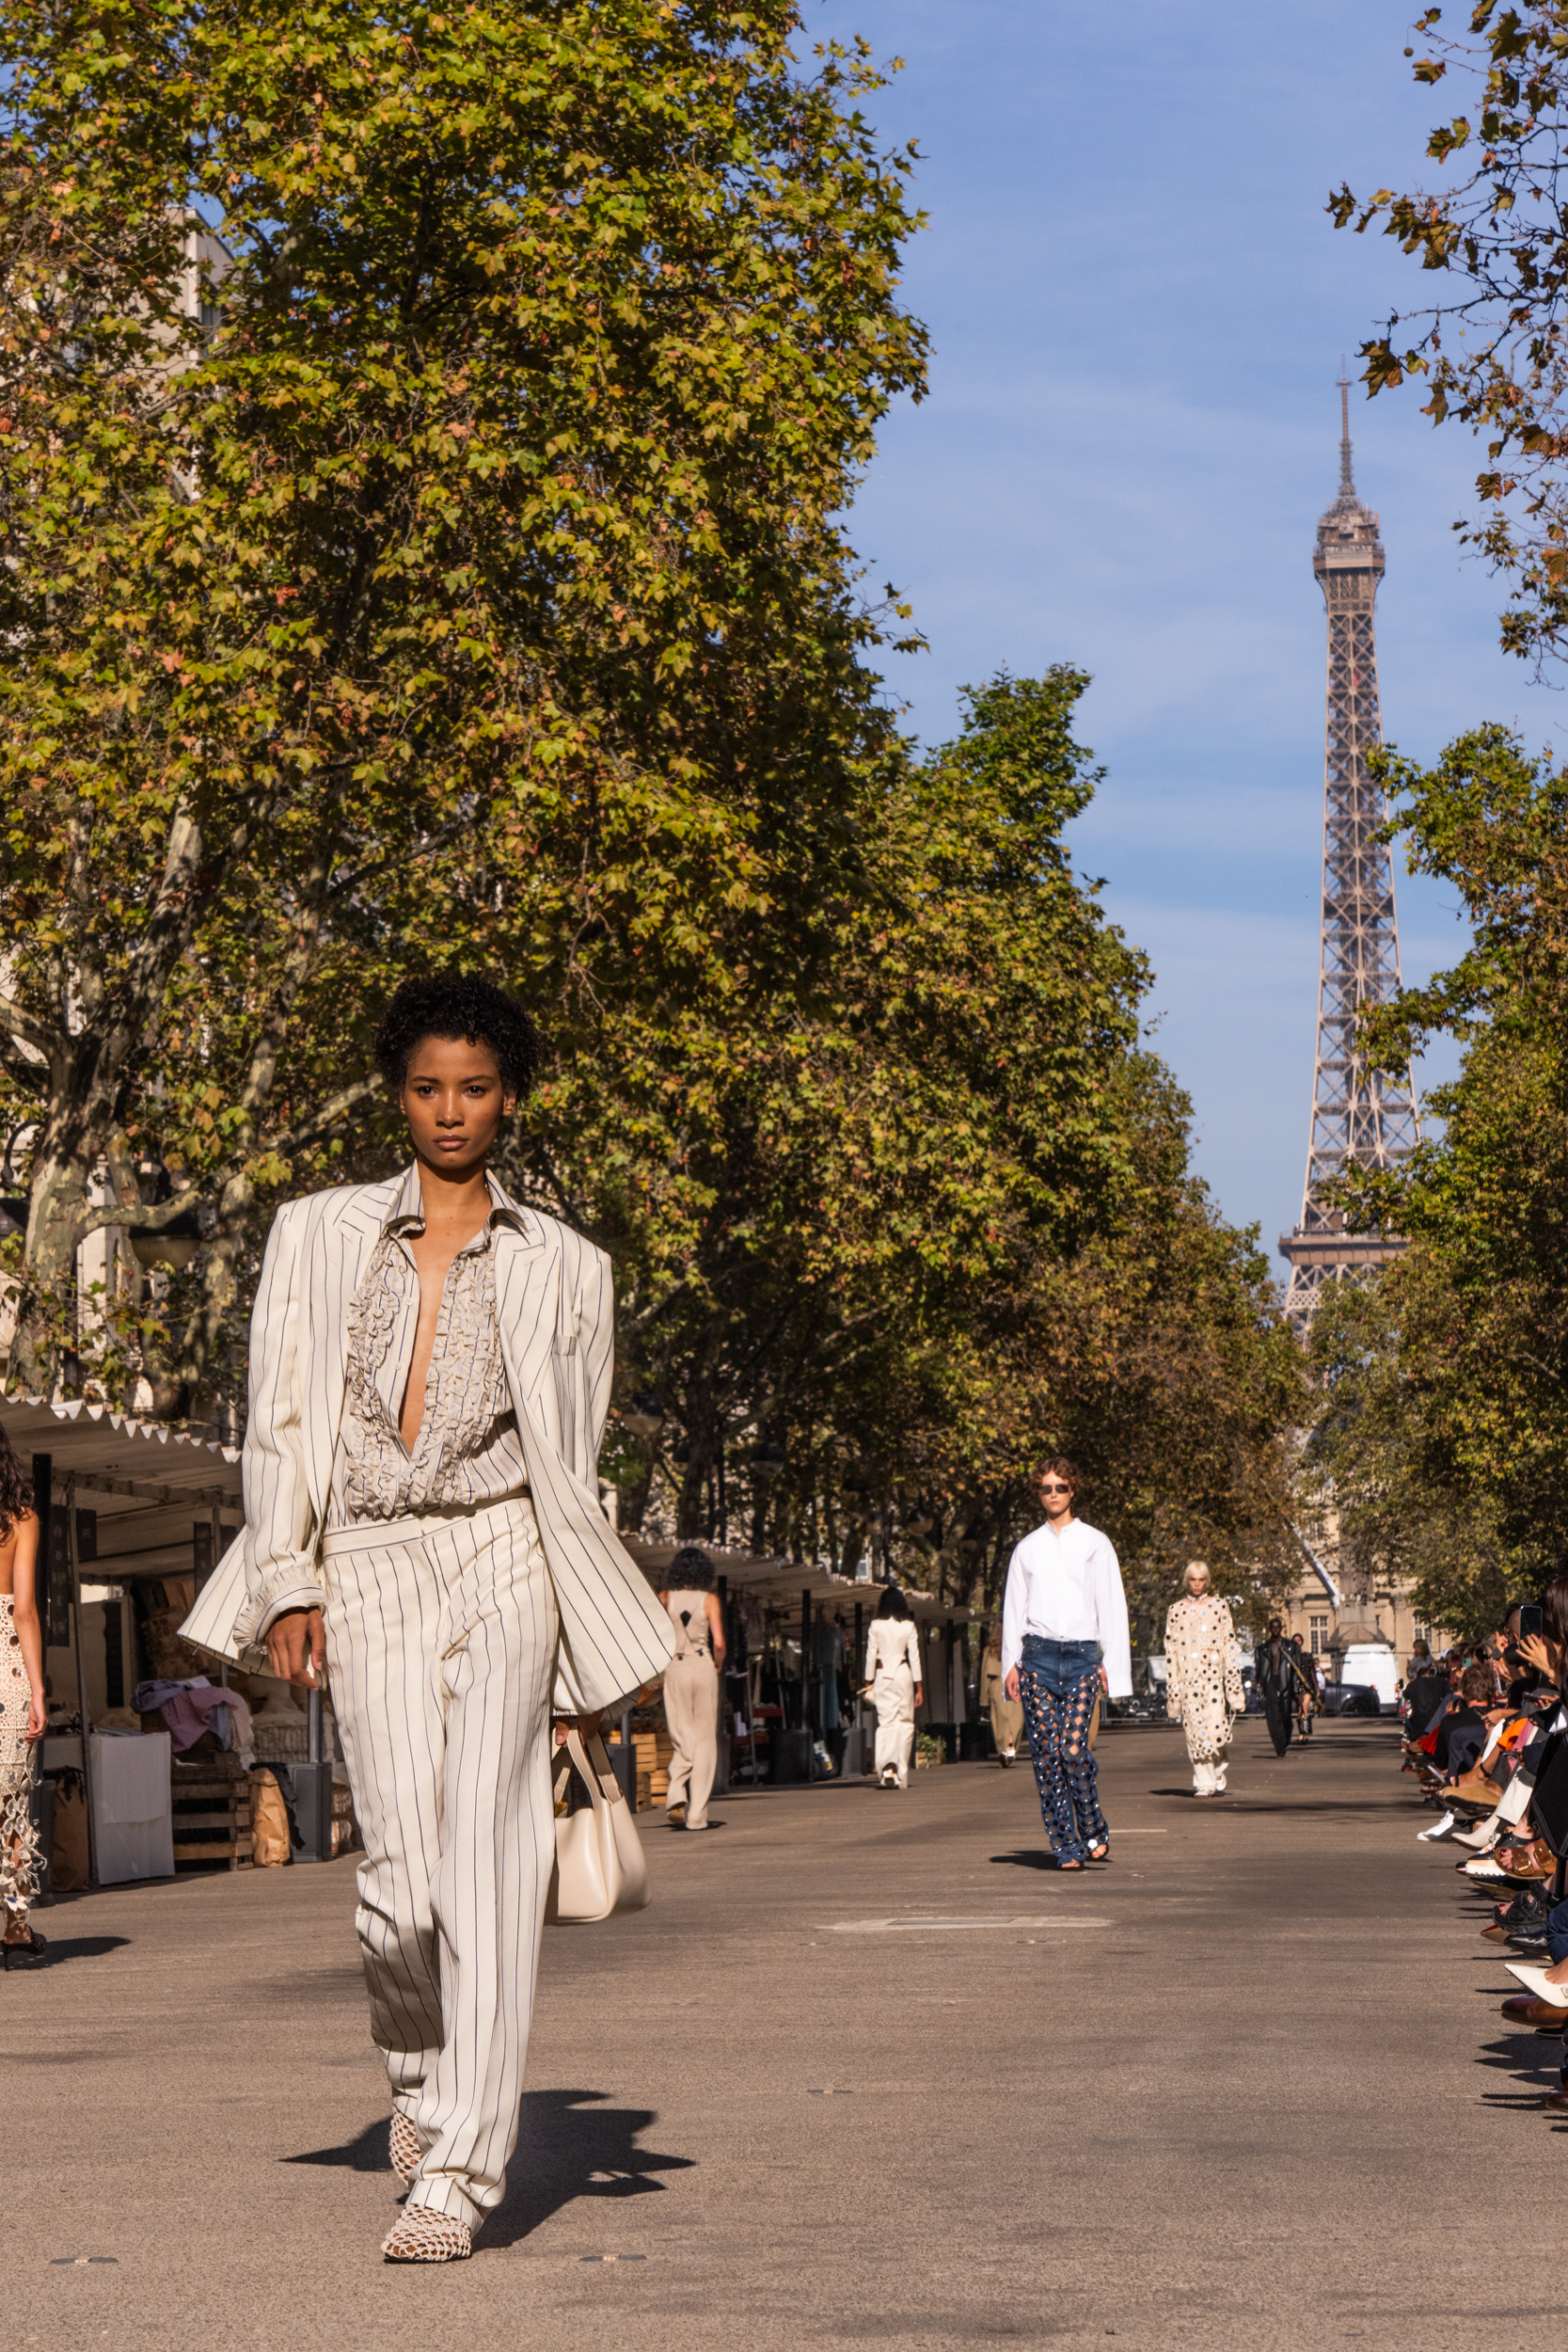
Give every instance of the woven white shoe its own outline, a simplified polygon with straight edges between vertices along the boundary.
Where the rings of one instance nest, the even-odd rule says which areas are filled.
[[[405,2185],[411,2183],[418,2174],[423,2153],[417,2134],[409,2120],[394,2108],[391,2118],[389,2135],[389,2160],[393,2170]]]
[[[409,2206],[404,2212],[383,2242],[381,2250],[386,2261],[396,2263],[443,2263],[466,2259],[472,2253],[472,2233],[467,2224],[422,2206]]]
[[[1547,1978],[1544,1969],[1538,1965],[1505,1962],[1504,1966],[1532,1996],[1568,2012],[1568,1985],[1551,1982]]]

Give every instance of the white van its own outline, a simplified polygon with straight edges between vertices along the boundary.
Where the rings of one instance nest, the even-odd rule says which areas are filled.
[[[1342,1654],[1338,1679],[1342,1685],[1370,1688],[1376,1691],[1381,1709],[1393,1712],[1397,1706],[1398,1664],[1392,1648],[1385,1643],[1352,1644]]]

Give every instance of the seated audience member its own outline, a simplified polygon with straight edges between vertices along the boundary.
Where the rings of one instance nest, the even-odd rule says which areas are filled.
[[[1451,1782],[1473,1768],[1488,1737],[1487,1710],[1497,1705],[1496,1682],[1490,1664],[1471,1662],[1462,1676],[1457,1706],[1447,1710],[1437,1727],[1433,1759],[1439,1771]]]

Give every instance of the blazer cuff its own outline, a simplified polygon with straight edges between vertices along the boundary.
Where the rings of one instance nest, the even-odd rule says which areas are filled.
[[[324,1597],[320,1581],[295,1560],[280,1564],[257,1584],[247,1584],[246,1597],[235,1624],[235,1640],[242,1649],[260,1644],[277,1618],[291,1610],[321,1608]]]
[[[590,1705],[573,1675],[558,1667],[552,1692],[551,1711],[554,1716],[572,1716],[595,1713],[614,1717],[636,1706],[646,1684],[608,1700],[597,1698]]]

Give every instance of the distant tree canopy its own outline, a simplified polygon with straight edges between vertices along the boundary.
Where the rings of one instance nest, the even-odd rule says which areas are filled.
[[[1158,1585],[1197,1544],[1238,1586],[1282,1574],[1299,1373],[1253,1239],[1227,1229],[1187,1170],[1186,1104],[1136,1034],[1147,969],[1072,873],[1061,835],[1098,781],[1071,729],[1084,679],[1067,667],[975,690],[958,739],[924,758],[898,734],[871,665],[902,608],[863,602],[841,521],[890,398],[922,389],[926,338],[896,299],[908,157],[879,154],[857,105],[877,82],[861,49],[796,62],[797,9],[647,0],[330,12],[97,0],[92,9],[18,8],[0,24],[0,1103],[27,1232],[0,1245],[19,1311],[12,1385],[78,1382],[200,1420],[243,1398],[245,1313],[266,1222],[284,1195],[396,1166],[401,1124],[369,1075],[369,1037],[385,993],[406,970],[483,965],[517,988],[545,1021],[548,1074],[508,1141],[510,1180],[610,1247],[621,1294],[621,1400],[649,1391],[606,1451],[628,1507],[708,1534],[723,1488],[734,1533],[847,1564],[866,1549],[958,1592],[992,1590],[1041,1449],[1082,1453],[1101,1518]],[[197,1212],[195,1262],[149,1284],[135,1269],[79,1324],[75,1253],[95,1225],[147,1232]]]
[[[1067,1449],[1082,1461],[1092,1507],[1137,1573],[1163,1596],[1196,1550],[1234,1590],[1272,1589],[1299,1571],[1283,1435],[1305,1414],[1299,1352],[1279,1317],[1257,1240],[1224,1226],[1188,1168],[1187,1105],[1161,1063],[1137,1048],[1136,1009],[1148,972],[1069,872],[1059,835],[1099,780],[1069,729],[1084,677],[1060,668],[1040,681],[1003,678],[971,694],[963,735],[899,772],[883,803],[863,902],[845,912],[831,968],[809,1003],[787,1005],[765,1033],[732,1037],[707,1132],[681,1161],[702,1213],[691,1220],[631,1217],[615,1247],[630,1280],[621,1347],[669,1417],[656,1442],[626,1454],[634,1513],[656,1474],[685,1535],[712,1533],[721,1448],[731,1521],[756,1545],[855,1562],[868,1549],[958,1595],[995,1597],[1010,1542],[1038,1517],[1030,1475],[1042,1454]],[[609,1136],[576,1149],[577,1182],[601,1200]]]
[[[1414,868],[1452,884],[1472,925],[1473,946],[1458,965],[1381,1010],[1368,1028],[1369,1049],[1396,1068],[1433,1031],[1453,1035],[1465,1049],[1460,1077],[1431,1098],[1441,1125],[1398,1179],[1360,1178],[1350,1189],[1354,1207],[1410,1235],[1407,1256],[1382,1278],[1376,1304],[1343,1296],[1314,1331],[1314,1357],[1329,1400],[1313,1449],[1334,1476],[1349,1532],[1370,1549],[1408,1565],[1433,1620],[1463,1629],[1485,1622],[1507,1588],[1560,1571],[1568,1561],[1568,778],[1497,726],[1459,739],[1430,771],[1389,755],[1386,767]]]
[[[36,1110],[21,1353],[44,1377],[49,1310],[83,1230],[87,1171],[143,1126],[155,1079],[158,1139],[232,1221],[332,1138],[361,988],[408,960],[483,949],[499,912],[536,989],[657,1025],[671,996],[734,988],[740,924],[755,986],[816,945],[824,900],[858,885],[856,807],[889,736],[860,654],[876,640],[837,522],[889,397],[922,385],[924,336],[895,302],[904,158],[879,158],[854,103],[874,80],[863,57],[829,54],[809,81],[791,68],[795,9],[642,1],[305,13],[272,5],[195,9],[184,0],[95,0],[91,8],[19,7],[0,25],[5,135],[0,187],[0,767],[6,821],[4,1025],[16,1115]],[[211,1353],[230,1279],[222,1265],[187,1347]]]
[[[1320,1311],[1311,1349],[1323,1404],[1307,1454],[1333,1489],[1353,1550],[1417,1576],[1417,1599],[1434,1620],[1465,1632],[1493,1622],[1505,1597],[1568,1565],[1568,1069],[1563,1059],[1568,899],[1568,780],[1495,724],[1461,736],[1429,771],[1389,755],[1386,771],[1413,867],[1456,886],[1475,941],[1458,965],[1370,1018],[1365,1041],[1375,1059],[1398,1068],[1428,1034],[1448,1033],[1464,1048],[1461,1076],[1431,1099],[1441,1125],[1399,1179],[1354,1178],[1345,1191],[1352,1211],[1408,1234],[1411,1248],[1370,1296],[1342,1291]],[[1442,172],[1437,185],[1358,198],[1345,185],[1329,204],[1338,226],[1382,227],[1429,276],[1430,307],[1391,320],[1361,347],[1370,393],[1417,378],[1428,387],[1427,415],[1467,423],[1485,443],[1478,518],[1459,527],[1508,583],[1503,645],[1543,665],[1568,654],[1568,10],[1560,0],[1476,0],[1465,38],[1445,35],[1438,8],[1418,17],[1412,69],[1418,83],[1452,94],[1460,108],[1432,133],[1426,154]]]

